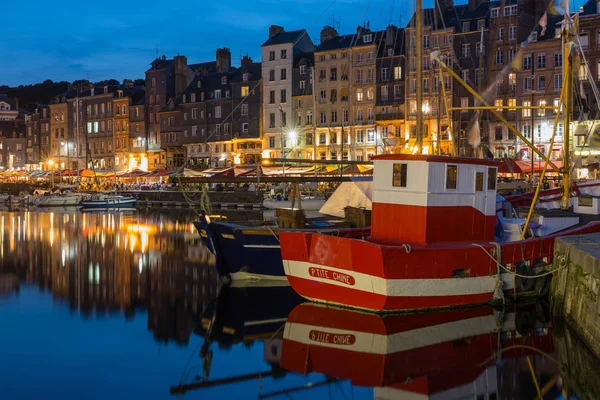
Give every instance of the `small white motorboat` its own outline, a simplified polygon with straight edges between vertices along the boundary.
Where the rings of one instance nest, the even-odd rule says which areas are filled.
[[[67,194],[53,194],[45,193],[45,194],[35,197],[33,201],[34,205],[39,207],[74,206],[80,205],[83,200],[89,197],[89,195],[79,193],[75,194],[71,193]]]
[[[133,207],[137,199],[133,197],[117,195],[100,194],[96,194],[89,199],[84,200],[81,204],[83,209],[94,208],[99,208],[108,209],[124,207]]]

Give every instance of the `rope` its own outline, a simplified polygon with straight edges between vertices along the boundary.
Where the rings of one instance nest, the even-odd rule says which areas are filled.
[[[412,246],[411,248],[410,244],[402,244],[402,247],[404,247],[408,255],[409,254],[412,252]]]
[[[266,225],[266,227],[276,239],[280,244],[280,241],[277,234],[274,232],[270,226]]]
[[[534,279],[550,275],[554,273],[567,267],[568,263],[560,267],[550,271],[541,274],[535,275],[523,275],[516,272],[510,270],[503,265],[495,259],[493,255],[488,252],[483,246],[479,244],[474,243],[471,245],[481,248],[497,265],[497,266],[503,269],[508,273],[512,274],[518,277],[528,279]]]

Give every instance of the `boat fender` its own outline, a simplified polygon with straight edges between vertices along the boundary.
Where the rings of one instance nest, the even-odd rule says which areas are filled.
[[[535,317],[532,312],[523,310],[518,312],[515,319],[515,325],[517,332],[523,336],[525,336],[533,331],[535,326]]]
[[[517,287],[524,291],[528,291],[532,289],[535,284],[535,280],[532,276],[533,272],[530,267],[522,263],[516,266],[516,272],[520,275],[527,276],[527,278],[516,276],[517,283]]]

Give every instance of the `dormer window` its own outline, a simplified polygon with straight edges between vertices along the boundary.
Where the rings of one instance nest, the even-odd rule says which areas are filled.
[[[118,98],[122,98],[123,96],[123,92],[122,90],[118,90],[117,93]]]
[[[228,77],[224,76],[221,79],[221,83],[222,85],[226,85],[227,83],[227,78]]]
[[[537,32],[532,32],[530,36],[530,42],[534,42],[537,41]]]
[[[245,82],[249,80],[249,73],[243,73],[243,81]]]
[[[388,56],[392,56],[394,55],[394,51],[393,48],[388,48],[387,53]]]
[[[300,65],[299,68],[299,73],[302,75],[306,74],[306,66],[304,65]]]
[[[182,103],[184,103],[185,105],[186,101],[186,95],[184,94],[182,98]]]
[[[197,88],[201,88],[202,86],[202,81],[198,81],[197,84]]]
[[[214,98],[219,99],[217,98],[221,98],[221,90],[215,90],[214,93]]]
[[[192,103],[196,102],[196,95],[195,93],[191,93],[190,96],[190,100]]]
[[[372,41],[372,35],[370,34],[368,34],[363,36],[363,42],[366,43],[371,43]]]

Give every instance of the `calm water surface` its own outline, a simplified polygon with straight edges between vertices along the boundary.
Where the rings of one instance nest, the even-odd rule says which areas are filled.
[[[59,210],[51,212],[0,212],[0,399],[165,399],[177,397],[195,398],[356,399],[535,399],[539,391],[548,399],[564,398],[563,393],[579,394],[579,398],[598,398],[600,384],[592,382],[599,364],[568,330],[557,323],[552,329],[542,307],[533,305],[499,312],[488,308],[388,317],[328,308],[305,303],[287,287],[235,287],[219,289],[212,260],[192,226],[193,214],[182,212],[146,212],[104,215]]]

